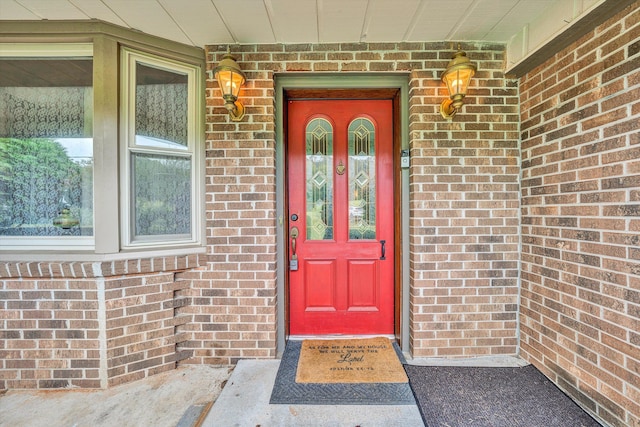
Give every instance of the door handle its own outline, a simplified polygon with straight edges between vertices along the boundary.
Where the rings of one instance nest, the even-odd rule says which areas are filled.
[[[292,227],[290,231],[291,243],[292,254],[295,258],[296,254],[296,240],[299,234],[299,232],[298,228],[294,226],[295,227]]]
[[[290,271],[298,271],[298,259],[296,253],[296,240],[299,234],[299,231],[297,227],[292,227],[290,231],[291,243],[292,256],[291,256],[289,261]]]
[[[383,260],[387,259],[386,258],[385,256],[386,250],[386,240],[380,240],[381,248],[381,257],[378,259]]]

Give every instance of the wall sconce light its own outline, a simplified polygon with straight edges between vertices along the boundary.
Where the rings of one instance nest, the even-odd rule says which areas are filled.
[[[441,79],[446,85],[449,93],[449,98],[444,100],[441,104],[440,111],[442,117],[448,120],[452,120],[458,110],[462,107],[464,98],[467,92],[470,81],[477,69],[475,65],[467,58],[466,54],[458,45],[458,50],[453,57],[442,74]]]
[[[225,102],[225,107],[228,111],[232,121],[241,121],[245,114],[244,106],[237,100],[241,86],[245,83],[246,79],[244,74],[228,50],[214,71],[214,76],[218,82],[219,86],[222,91],[222,95]]]

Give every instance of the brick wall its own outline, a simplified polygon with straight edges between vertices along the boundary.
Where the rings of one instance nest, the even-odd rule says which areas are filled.
[[[151,275],[106,279],[105,287],[108,384],[110,386],[142,378],[156,373],[175,368],[174,314],[173,301],[174,294],[173,285],[173,273],[161,273]]]
[[[274,91],[273,72],[254,63],[240,62],[272,57],[269,53],[256,53],[254,47],[245,46],[238,59],[247,76],[247,83],[242,92],[242,102],[245,106],[247,116],[240,122],[231,122],[222,101],[214,78],[209,72],[206,84],[206,209],[208,260],[208,269],[186,275],[192,282],[192,287],[181,292],[181,296],[190,301],[180,309],[180,315],[189,320],[177,329],[190,338],[179,345],[179,357],[182,363],[229,364],[243,358],[272,358],[276,356],[276,243],[275,144]],[[226,46],[217,54],[207,52],[207,69],[211,71],[226,51]]]
[[[175,367],[177,341],[183,337],[176,333],[176,305],[180,304],[179,291],[190,283],[174,279],[174,273],[197,267],[202,262],[199,257],[193,255],[109,262],[39,263],[0,263],[0,389],[21,389],[32,388],[49,389],[74,387],[85,388],[101,388],[135,380]]]
[[[414,357],[466,357],[517,353],[517,333],[519,222],[518,92],[516,83],[503,77],[503,53],[498,46],[483,49],[462,46],[478,67],[462,111],[449,123],[439,115],[439,105],[446,93],[437,77],[445,67],[450,56],[449,52],[417,52],[416,56],[438,60],[425,60],[423,68],[412,72],[410,108],[411,155],[410,188],[411,337]]]
[[[273,358],[276,354],[276,296],[276,275],[275,158],[274,75],[281,72],[399,72],[406,75],[409,83],[411,169],[410,174],[410,310],[411,350],[415,356],[467,356],[517,353],[516,331],[518,259],[518,101],[516,84],[502,77],[503,45],[467,44],[462,46],[479,68],[462,111],[451,123],[441,118],[437,108],[446,94],[438,77],[453,54],[451,43],[358,43],[315,45],[244,45],[233,50],[249,79],[242,95],[248,115],[241,123],[230,122],[212,76],[207,79],[206,187],[207,255],[194,262],[158,262],[134,260],[99,266],[100,277],[76,274],[67,270],[81,267],[93,272],[93,266],[76,263],[60,266],[66,271],[53,281],[87,280],[98,295],[104,291],[104,310],[98,297],[97,317],[103,316],[104,326],[91,333],[94,347],[104,333],[104,352],[99,370],[99,380],[111,385],[136,379],[167,368],[176,360],[186,363],[232,363],[242,358]],[[25,286],[25,280],[50,279],[47,273],[28,276],[9,267],[1,290],[11,292],[11,286]],[[0,351],[25,344],[24,330],[4,327]],[[44,373],[36,367],[22,370],[3,365],[2,374],[16,380]],[[227,46],[210,46],[207,53],[208,69],[214,68]],[[4,313],[3,326],[8,326],[8,317],[23,315],[17,307]],[[72,372],[74,380],[86,379],[87,373]],[[22,301],[22,294],[12,294],[16,304]],[[57,387],[73,384],[64,377]],[[39,271],[27,263],[19,268]],[[72,360],[64,359],[69,370]]]
[[[344,44],[258,45],[233,46],[233,53],[249,79],[241,94],[248,116],[240,123],[230,122],[211,74],[207,81],[207,144],[206,148],[207,236],[209,263],[207,270],[193,273],[194,287],[182,293],[194,303],[180,309],[182,315],[192,318],[179,329],[190,337],[179,350],[185,363],[228,363],[244,357],[275,357],[276,342],[276,292],[276,266],[274,73],[335,72],[405,72],[410,83],[411,209],[411,312],[412,348],[415,356],[468,356],[517,352],[516,331],[518,256],[518,100],[516,83],[502,79],[503,45],[462,45],[479,69],[463,111],[452,123],[443,120],[437,109],[445,94],[438,77],[453,55],[451,43],[348,43]],[[207,68],[212,71],[226,50],[226,46],[208,46]]]
[[[521,355],[534,364],[585,407],[613,426],[640,426],[640,101],[640,4],[636,4],[588,34],[522,78],[520,82],[522,133],[522,268]]]
[[[37,273],[27,274],[27,278],[15,277],[1,281],[0,292],[0,389],[47,388],[75,387],[100,388],[100,348],[98,316],[98,293],[95,281],[90,279],[68,279],[46,277]]]

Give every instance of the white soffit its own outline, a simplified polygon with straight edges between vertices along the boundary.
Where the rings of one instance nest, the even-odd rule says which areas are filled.
[[[419,6],[420,0],[400,0],[396,1],[380,0],[369,0],[361,32],[360,41],[367,42],[378,42],[401,41],[405,40],[407,31]]]
[[[27,8],[19,4],[14,1],[4,1],[0,0],[0,19],[25,20],[30,20],[43,19]]]
[[[279,43],[283,43],[287,40],[296,39],[303,43],[316,43],[318,39],[318,21],[316,13],[316,2],[299,1],[265,0],[265,5],[274,33],[275,41]]]
[[[539,16],[546,14],[545,10],[551,7],[559,0],[546,0],[528,1],[518,0],[517,4],[509,10],[488,34],[489,40],[509,40],[523,30],[523,26],[538,19]],[[523,25],[522,19],[523,15],[527,18]]]
[[[248,0],[212,0],[212,1],[225,24],[230,29],[236,43],[246,44],[255,43],[268,44],[276,42],[275,35],[264,1]],[[217,43],[214,39],[207,42],[212,44]]]
[[[318,26],[318,40],[324,43],[349,42],[360,41],[367,8],[368,0],[317,0]]]
[[[236,42],[233,36],[220,16],[211,0],[158,0],[162,6],[173,19],[175,23],[192,43],[194,46],[202,47],[214,40],[218,43],[231,44]]]
[[[499,7],[495,4],[495,0],[482,0],[474,3],[465,11],[465,15],[460,25],[456,26],[449,36],[453,40],[469,40],[504,41],[505,38],[499,38],[489,39],[488,36],[494,28],[504,24],[502,19],[519,4],[519,0],[502,0]],[[506,40],[509,39],[513,33],[506,35]]]
[[[465,0],[449,0],[445,2],[440,0],[421,0],[414,24],[407,35],[408,41],[451,40],[450,35],[463,25],[469,8],[473,8],[474,3],[478,0],[471,1]]]
[[[63,19],[88,19],[89,17],[67,0],[20,0],[17,4],[28,10],[36,16],[36,19],[48,19],[52,20]],[[0,16],[4,15],[4,7],[2,7]]]
[[[127,26],[127,24],[111,9],[100,0],[83,0],[81,1],[69,0],[74,6],[83,12],[86,16],[84,19],[90,18],[97,19],[112,23],[121,26]]]
[[[156,35],[161,34],[165,38],[186,44],[192,44],[192,42],[182,30],[177,26],[173,17],[169,15],[159,2],[155,0],[109,0],[107,4],[112,11],[126,23],[128,27],[150,34]]]
[[[607,0],[556,0],[548,4],[541,14],[520,29],[509,41],[507,45],[505,72],[509,72],[564,32],[568,30],[596,8],[604,4]]]
[[[200,47],[210,44],[241,44],[367,42],[413,42],[450,41],[503,43],[507,45],[506,70],[516,73],[532,64],[542,50],[547,53],[559,47],[563,39],[593,26],[592,21],[631,4],[632,0],[335,0],[0,0],[0,20],[79,20],[98,19],[167,39]]]

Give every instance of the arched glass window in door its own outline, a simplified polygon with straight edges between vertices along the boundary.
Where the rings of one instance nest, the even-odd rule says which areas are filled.
[[[306,129],[306,227],[307,231],[306,236],[307,240],[333,240],[333,175],[332,171],[333,161],[333,129],[331,125],[326,119],[316,118],[308,123]]]
[[[349,182],[349,239],[376,239],[376,195],[375,128],[372,122],[366,118],[358,118],[351,122],[348,129]]]

